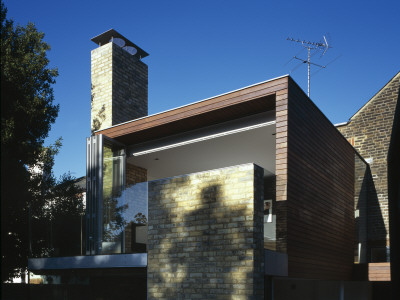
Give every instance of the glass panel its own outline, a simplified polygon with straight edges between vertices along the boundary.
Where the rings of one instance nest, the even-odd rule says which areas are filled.
[[[267,249],[271,250],[276,251],[276,213],[275,188],[275,176],[264,177],[264,206],[263,210],[264,216],[264,249]]]
[[[125,189],[117,190],[113,193],[109,191],[110,187],[104,187],[104,196],[106,191],[108,196],[103,198],[103,232],[102,249],[101,254],[132,253],[146,253],[147,238],[148,194],[148,183],[144,182],[132,185]]]
[[[124,192],[126,201],[125,208],[123,212],[123,216],[125,227],[125,253],[142,253],[146,252],[147,238],[148,209],[148,182],[143,182],[129,186]]]
[[[124,234],[124,222],[123,213],[125,208],[123,196],[124,180],[123,168],[125,161],[123,150],[114,148],[115,146],[105,143],[103,149],[103,194],[101,210],[102,210],[101,246],[99,250],[100,254],[122,253]]]
[[[125,187],[125,170],[126,164],[124,151],[114,145],[104,143],[103,151],[103,178],[101,214],[102,218],[101,225],[101,246],[97,254],[137,253],[142,253],[146,252],[147,238],[148,194],[148,187],[147,182],[136,183]]]
[[[87,244],[86,255],[130,253],[146,253],[147,235],[148,199],[147,178],[147,170],[126,163],[125,149],[124,145],[102,135],[97,135],[87,139],[87,197],[86,216]]]
[[[368,186],[368,169],[366,163],[355,153],[355,165],[354,200],[355,208],[354,206],[355,214],[355,237],[356,243],[354,259],[355,263],[367,263],[367,208]]]

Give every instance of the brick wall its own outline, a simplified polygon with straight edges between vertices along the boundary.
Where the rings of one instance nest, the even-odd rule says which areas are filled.
[[[113,43],[109,43],[95,49],[91,53],[91,124],[92,132],[109,127],[113,125],[121,123],[148,115],[148,66]]]
[[[101,129],[111,126],[112,122],[112,69],[112,42],[92,50],[91,55],[91,126],[92,132]]]
[[[396,109],[394,117],[394,121],[388,156],[388,182],[389,202],[390,224],[390,247],[391,251],[390,262],[392,291],[393,295],[400,295],[400,258],[398,254],[400,251],[400,92],[399,94]]]
[[[337,127],[348,140],[352,143],[354,147],[369,163],[373,181],[369,190],[367,211],[368,225],[368,240],[369,246],[374,247],[378,246],[383,247],[388,243],[389,229],[388,199],[387,186],[387,155],[393,123],[393,119],[395,108],[399,95],[400,74],[400,72],[362,108],[352,117],[347,125]]]
[[[370,184],[371,178],[370,174],[370,170],[367,164],[364,160],[360,158],[358,154],[355,154],[355,172],[354,195],[355,224],[356,229],[355,234],[355,262],[362,263],[367,263],[367,231],[368,225],[367,212],[368,192],[368,188]],[[358,248],[360,243],[360,249]]]
[[[149,224],[148,247],[148,299],[234,299],[263,299],[263,276],[264,270],[263,257],[263,169],[252,164],[243,165],[192,174],[149,182]]]
[[[118,46],[113,43],[113,57],[112,61],[113,67],[113,79],[112,83],[113,105],[112,107],[113,111],[112,121],[114,125],[142,117],[147,116],[148,112],[148,66]]]
[[[130,185],[147,181],[147,170],[144,168],[127,163],[126,166],[126,185],[127,187]]]

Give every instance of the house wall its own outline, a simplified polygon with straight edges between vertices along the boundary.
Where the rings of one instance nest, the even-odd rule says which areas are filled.
[[[148,69],[146,64],[131,55],[114,43],[108,43],[91,51],[91,124],[92,132],[134,119],[146,116],[148,112],[148,94],[147,90],[148,84]]]
[[[367,163],[357,154],[355,154],[355,171],[354,200],[355,222],[356,229],[355,234],[355,257],[354,261],[358,263],[367,263],[367,236],[368,220],[367,215],[368,193],[371,183],[371,174],[370,169]]]
[[[91,51],[91,129],[93,131],[109,127],[112,123],[112,46],[112,42],[102,46]]]
[[[288,149],[288,145],[287,141],[288,133],[288,91],[287,86],[288,82],[286,77],[286,88],[283,89],[276,92],[276,189],[275,193],[276,199],[275,207],[276,217],[276,251],[283,253],[287,253],[287,186],[288,180],[287,173],[288,163],[287,165]]]
[[[291,78],[289,82],[288,110],[287,149],[287,245],[289,277],[329,279],[350,279],[352,271],[354,255],[353,251],[354,243],[354,150],[330,122],[310,100]]]
[[[400,295],[400,258],[398,254],[400,251],[400,94],[399,92],[395,113],[393,126],[389,150],[388,157],[388,188],[389,196],[390,230],[390,261],[391,277],[392,291],[393,295]]]
[[[263,299],[264,282],[263,277],[264,268],[263,243],[263,169],[253,164],[248,164],[197,173],[149,182],[149,223],[148,246],[148,299],[231,299],[233,294],[238,299]]]
[[[113,78],[112,82],[113,96],[113,120],[113,125],[121,123],[149,115],[148,114],[148,67],[147,65],[118,46],[112,43],[113,45]]]
[[[147,170],[144,168],[127,163],[126,166],[126,186],[127,186],[147,181]]]
[[[349,141],[354,147],[369,163],[373,182],[372,180],[368,195],[367,218],[368,216],[368,244],[369,248],[380,247],[384,247],[389,244],[389,219],[387,175],[387,157],[392,129],[395,109],[399,97],[400,73],[399,73],[380,91],[362,108],[352,117],[347,125],[338,126],[339,130]],[[369,259],[375,259],[370,254]]]

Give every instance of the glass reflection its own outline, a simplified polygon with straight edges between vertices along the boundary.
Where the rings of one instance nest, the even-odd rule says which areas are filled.
[[[122,253],[124,225],[123,213],[125,209],[125,203],[123,195],[123,190],[124,186],[123,181],[123,171],[124,157],[122,151],[118,149],[114,149],[112,145],[105,145],[103,149],[103,198],[101,209],[102,207],[102,228],[100,254]]]
[[[101,240],[101,245],[97,254],[137,253],[141,253],[146,252],[147,236],[148,196],[148,184],[145,182],[134,184],[125,187],[125,173],[124,169],[125,159],[122,151],[114,149],[110,146],[105,145],[103,153],[103,186]]]
[[[275,180],[275,176],[264,177],[264,200],[263,202],[264,226],[263,230],[264,234],[264,248],[269,250],[276,251],[277,247],[276,240],[276,227],[277,213],[275,195],[276,195],[275,190],[276,181]]]

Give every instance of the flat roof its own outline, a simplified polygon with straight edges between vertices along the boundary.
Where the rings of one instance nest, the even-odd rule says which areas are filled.
[[[207,99],[191,103],[187,105],[130,121],[97,131],[95,134],[103,134],[118,141],[128,145],[133,142],[138,143],[146,140],[160,138],[169,135],[196,129],[201,127],[231,120],[255,114],[261,112],[275,109],[275,96],[277,92],[287,90],[289,78],[289,74],[281,77],[259,83]]]

